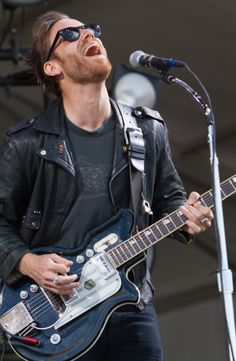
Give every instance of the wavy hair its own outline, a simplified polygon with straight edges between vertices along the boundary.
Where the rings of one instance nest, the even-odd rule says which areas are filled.
[[[54,24],[60,20],[69,18],[69,16],[63,13],[52,11],[50,11],[38,17],[33,26],[32,31],[32,43],[30,48],[25,58],[26,63],[30,66],[35,77],[37,81],[46,92],[51,93],[60,97],[61,91],[56,77],[49,76],[44,72],[43,67],[44,63],[46,59],[47,53],[50,46],[49,41],[49,32],[51,28]]]

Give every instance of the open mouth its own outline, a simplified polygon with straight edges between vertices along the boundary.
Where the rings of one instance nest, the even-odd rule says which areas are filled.
[[[99,47],[96,45],[92,45],[90,46],[86,49],[85,56],[89,57],[99,55],[101,55],[101,51]]]

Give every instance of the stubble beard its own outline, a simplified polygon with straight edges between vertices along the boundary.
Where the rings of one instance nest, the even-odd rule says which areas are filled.
[[[107,80],[110,74],[112,67],[110,62],[108,58],[99,59],[97,62],[86,62],[74,57],[71,59],[66,59],[66,61],[63,61],[64,72],[72,82],[80,84],[99,83]]]

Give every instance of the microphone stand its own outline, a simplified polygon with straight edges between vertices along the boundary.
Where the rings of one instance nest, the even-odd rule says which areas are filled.
[[[232,273],[228,266],[228,261],[226,244],[224,223],[221,196],[221,192],[219,172],[219,161],[216,153],[215,136],[215,125],[213,113],[209,106],[203,102],[200,95],[195,91],[186,83],[180,79],[161,70],[160,75],[162,80],[168,84],[175,84],[181,87],[196,101],[198,105],[204,112],[207,118],[208,134],[210,153],[210,162],[212,174],[213,193],[215,214],[215,228],[218,245],[217,249],[218,253],[220,268],[217,274],[218,287],[219,293],[222,293],[226,323],[228,344],[229,360],[232,361],[236,361],[236,337],[234,320],[233,297],[233,282]]]

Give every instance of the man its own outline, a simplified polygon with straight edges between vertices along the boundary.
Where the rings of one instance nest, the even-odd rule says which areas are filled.
[[[71,274],[72,261],[56,253],[35,254],[33,248],[52,245],[74,248],[81,245],[86,248],[86,234],[91,230],[109,220],[121,208],[129,208],[131,197],[128,156],[125,147],[124,132],[118,120],[118,112],[116,106],[109,98],[105,83],[111,71],[111,66],[105,49],[100,39],[100,27],[92,25],[86,25],[61,13],[51,12],[40,17],[34,25],[32,47],[28,61],[34,69],[39,82],[45,90],[55,94],[56,98],[45,111],[34,118],[26,120],[8,130],[1,149],[0,202],[0,276],[7,284],[12,284],[23,275],[28,276],[45,289],[59,295],[70,295],[80,284],[76,274]],[[192,192],[187,201],[182,184],[171,161],[166,128],[157,113],[143,108],[136,116],[138,125],[142,130],[145,143],[145,187],[141,190],[147,204],[151,206],[154,221],[179,208],[187,219],[180,232],[176,232],[176,237],[187,243],[193,235],[203,231],[210,227],[213,216],[212,211],[198,202],[199,194]],[[152,287],[145,261],[137,265],[130,276],[141,292],[141,299],[138,305],[122,307],[113,313],[100,338],[91,349],[80,358],[84,361],[130,360],[143,361],[162,360],[162,350],[157,319],[152,302]],[[143,228],[148,225],[147,216],[140,202],[135,228]]]

